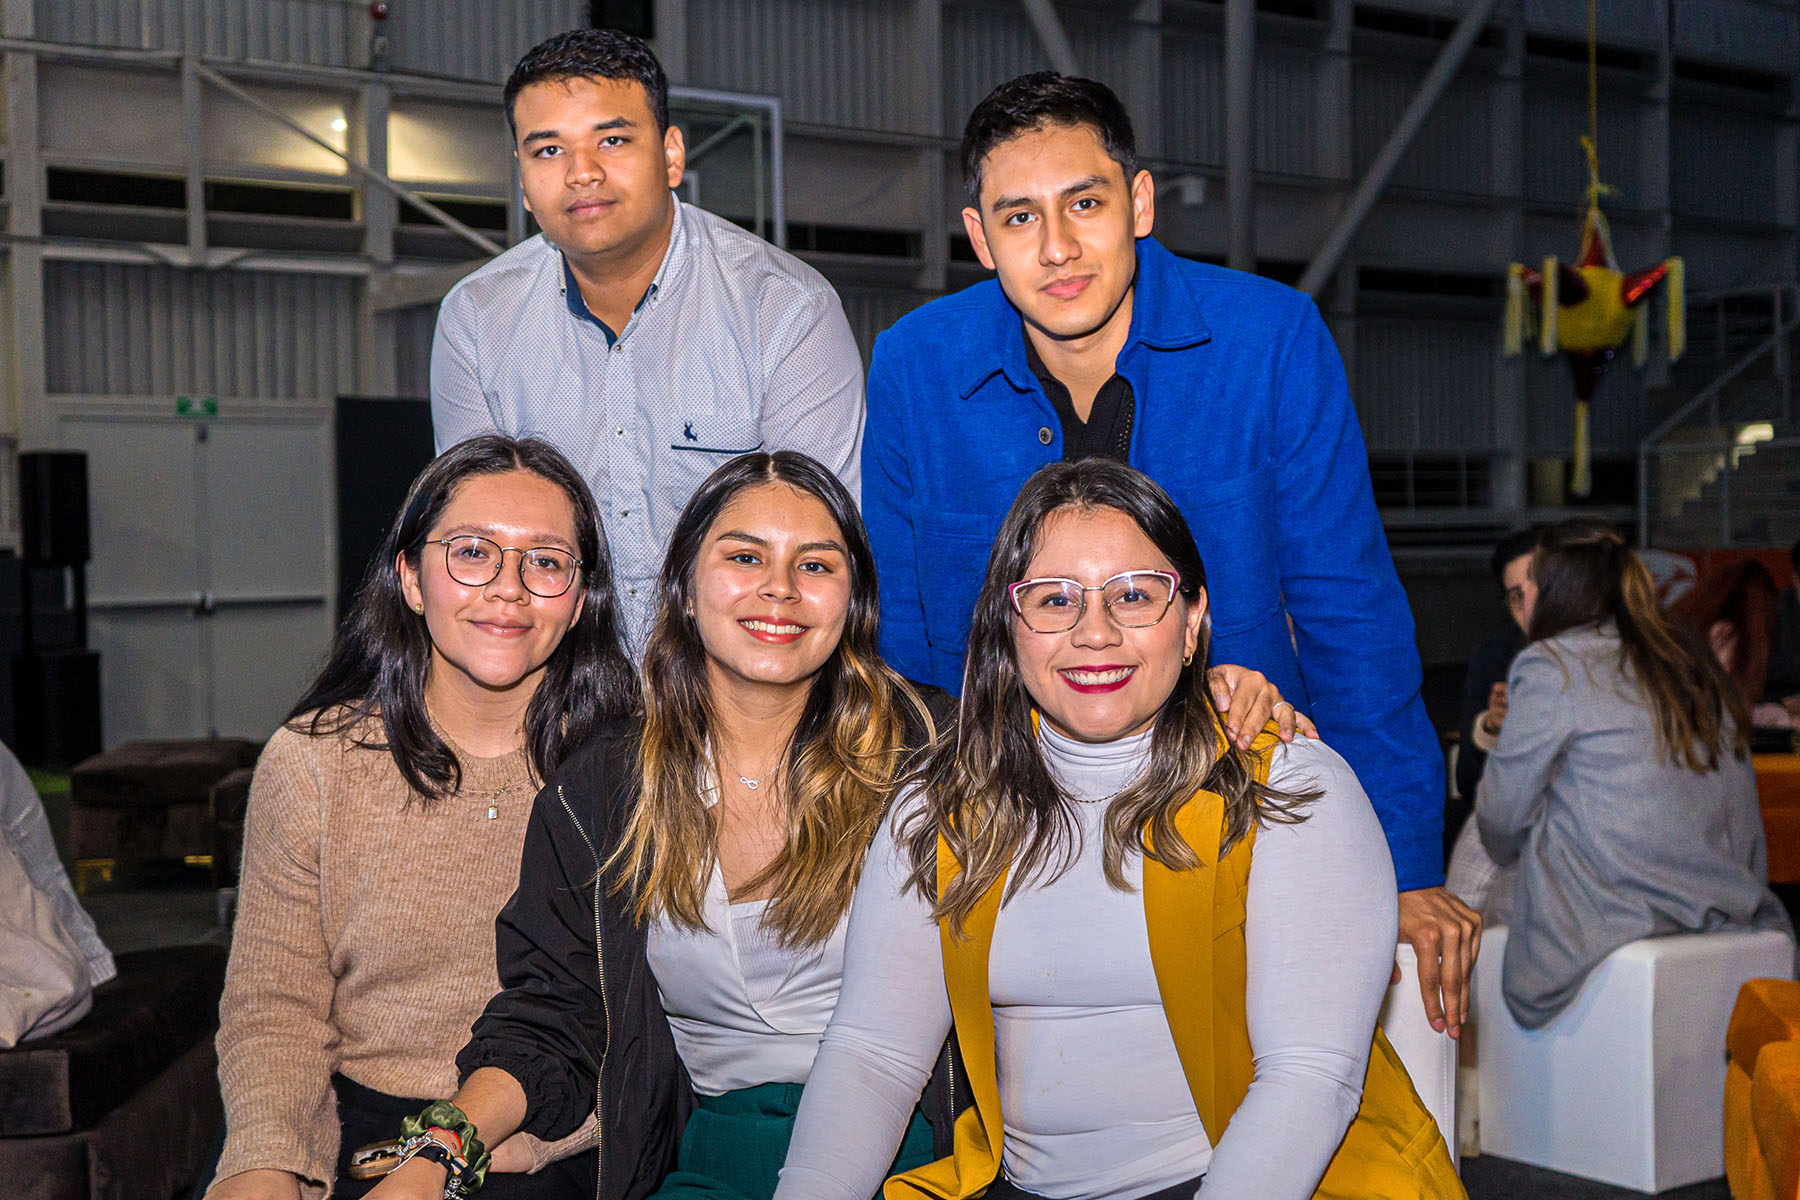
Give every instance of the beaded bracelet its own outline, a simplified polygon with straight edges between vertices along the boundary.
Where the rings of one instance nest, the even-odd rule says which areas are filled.
[[[462,1200],[468,1193],[463,1185],[463,1180],[469,1164],[447,1146],[431,1137],[429,1133],[422,1133],[405,1141],[401,1147],[398,1165],[402,1166],[414,1158],[422,1158],[436,1163],[445,1169],[447,1176],[443,1195],[446,1200]]]

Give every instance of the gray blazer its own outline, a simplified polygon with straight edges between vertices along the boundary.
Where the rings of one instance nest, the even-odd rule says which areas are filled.
[[[1541,1027],[1573,999],[1587,973],[1614,949],[1647,936],[1747,927],[1791,929],[1786,913],[1767,886],[1766,847],[1753,771],[1747,755],[1702,775],[1665,759],[1657,750],[1654,717],[1622,654],[1616,627],[1609,623],[1565,633],[1527,646],[1510,667],[1507,717],[1478,788],[1475,811],[1483,846],[1500,866],[1517,863],[1503,973],[1508,1008],[1523,1027]]]

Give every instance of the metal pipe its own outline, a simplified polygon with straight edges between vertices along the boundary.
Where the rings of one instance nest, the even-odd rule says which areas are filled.
[[[1227,265],[1236,270],[1255,271],[1254,181],[1255,125],[1254,106],[1255,0],[1227,0],[1225,23],[1225,75],[1227,234]]]
[[[1299,289],[1316,297],[1335,272],[1343,256],[1429,114],[1450,83],[1495,7],[1498,0],[1475,0],[1450,37],[1374,161],[1352,195],[1342,216],[1322,243],[1299,282]],[[1228,1],[1227,56],[1230,52]]]
[[[1647,451],[1640,447],[1637,457],[1637,470],[1638,528],[1637,545],[1641,548],[1648,548],[1650,544],[1650,504],[1649,459]]]
[[[1049,0],[1022,0],[1022,4],[1053,69],[1065,75],[1079,74],[1073,49],[1060,18]]]
[[[784,167],[783,112],[780,100],[773,97],[767,106],[769,129],[770,162],[769,185],[771,197],[772,236],[768,240],[778,247],[786,249],[787,243],[787,232],[785,216],[785,184]]]
[[[737,132],[750,124],[749,114],[739,114],[724,126],[707,137],[687,152],[685,162],[690,166],[697,162]]]

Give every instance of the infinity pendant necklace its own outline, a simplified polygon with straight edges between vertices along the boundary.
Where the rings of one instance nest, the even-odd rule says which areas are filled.
[[[762,776],[757,778],[752,778],[738,772],[734,766],[720,754],[720,758],[747,790],[755,792],[767,781],[775,775],[780,769],[780,762],[773,768]]]

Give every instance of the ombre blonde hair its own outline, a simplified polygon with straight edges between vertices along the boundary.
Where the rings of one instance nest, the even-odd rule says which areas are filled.
[[[745,889],[774,888],[762,922],[788,947],[825,941],[848,910],[866,852],[896,782],[908,766],[912,750],[929,744],[934,732],[929,712],[917,693],[883,661],[877,650],[878,601],[873,555],[856,504],[835,476],[815,460],[794,451],[738,456],[714,472],[692,496],[677,522],[660,576],[660,608],[644,659],[645,723],[639,746],[640,793],[619,846],[605,866],[614,893],[628,897],[639,922],[661,917],[684,929],[705,929],[705,896],[717,858],[716,810],[705,807],[698,794],[711,768],[711,737],[717,718],[708,682],[706,651],[692,612],[694,571],[708,534],[723,508],[742,491],[777,483],[821,501],[840,529],[849,569],[849,606],[840,643],[813,678],[805,707],[777,770],[787,811],[783,847]]]

